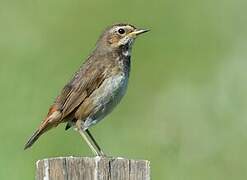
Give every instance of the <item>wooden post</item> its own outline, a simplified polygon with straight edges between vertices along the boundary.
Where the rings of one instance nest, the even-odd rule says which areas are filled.
[[[36,180],[150,180],[150,162],[146,160],[131,160],[120,158],[96,157],[59,157],[55,158],[45,159],[37,161],[36,166]]]

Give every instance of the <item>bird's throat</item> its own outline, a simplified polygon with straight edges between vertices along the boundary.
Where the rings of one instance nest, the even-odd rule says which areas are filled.
[[[128,58],[131,56],[132,46],[131,44],[127,44],[120,47],[120,52],[121,56],[125,56],[123,57]]]

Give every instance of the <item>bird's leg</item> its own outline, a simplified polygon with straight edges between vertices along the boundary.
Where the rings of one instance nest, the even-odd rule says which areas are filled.
[[[80,134],[86,142],[90,148],[96,156],[105,156],[105,155],[95,140],[92,135],[89,131],[87,128],[87,130],[83,130],[82,125],[81,127],[81,123],[78,123],[79,119],[76,124],[77,129]]]
[[[100,153],[100,156],[106,156],[96,141],[88,129],[84,131],[87,133],[87,134],[89,138],[93,143]]]

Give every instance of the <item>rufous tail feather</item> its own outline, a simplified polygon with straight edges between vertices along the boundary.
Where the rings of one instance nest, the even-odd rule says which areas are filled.
[[[36,130],[32,136],[31,136],[27,142],[24,147],[24,150],[26,150],[26,149],[31,147],[38,139],[43,133],[42,134],[42,130],[38,129],[39,130]]]
[[[57,111],[54,112],[53,111],[51,115],[47,114],[50,115],[44,120],[39,128],[34,133],[29,139],[25,145],[24,148],[24,150],[31,147],[38,139],[43,133],[47,131],[53,127],[57,126],[58,123],[57,123],[61,116],[61,114]]]

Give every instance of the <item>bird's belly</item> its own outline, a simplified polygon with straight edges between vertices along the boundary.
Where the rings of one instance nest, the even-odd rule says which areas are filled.
[[[90,126],[94,124],[95,124],[102,119],[114,109],[114,108],[120,101],[125,94],[127,88],[128,80],[128,74],[122,73],[119,74],[111,77],[110,77],[104,81],[100,87],[92,94],[93,103],[95,107],[94,113],[89,117],[87,119],[84,124],[84,126],[88,128]]]

